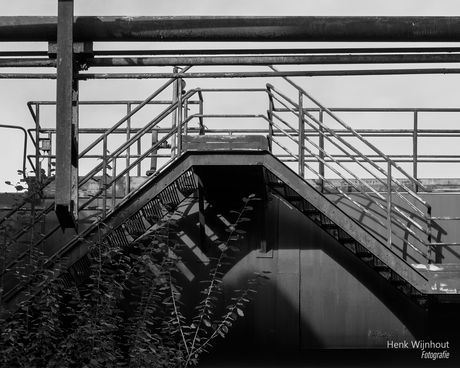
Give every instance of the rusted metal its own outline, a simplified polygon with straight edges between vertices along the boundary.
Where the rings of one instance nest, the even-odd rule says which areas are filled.
[[[320,70],[292,71],[285,71],[271,72],[267,71],[255,72],[211,72],[179,74],[169,73],[81,73],[79,76],[80,80],[93,79],[151,79],[174,78],[190,79],[213,78],[257,78],[280,77],[305,77],[328,76],[365,76],[388,75],[410,75],[433,74],[460,74],[460,68],[425,68],[421,69],[385,69],[363,70]]]
[[[158,66],[193,65],[274,65],[343,64],[384,64],[389,63],[393,64],[406,63],[456,63],[460,62],[460,54],[438,54],[394,54],[390,55],[386,54],[382,55],[306,55],[260,56],[200,56],[188,57],[184,56],[176,57],[126,57],[98,58],[88,59],[87,63],[89,67],[108,67],[123,66],[121,67]]]
[[[316,70],[294,71],[286,71],[270,72],[266,71],[258,72],[214,72],[188,73],[183,75],[171,73],[81,73],[74,78],[81,80],[102,79],[169,79],[174,78],[191,79],[214,78],[248,78],[291,77],[313,77],[336,76],[374,76],[397,75],[419,75],[442,74],[460,74],[460,68],[433,68],[411,69],[374,69],[352,70]],[[50,73],[0,73],[0,79],[56,79],[56,74]]]
[[[199,65],[309,65],[332,64],[405,64],[409,63],[413,64],[418,63],[456,63],[460,62],[460,54],[444,53],[438,53],[434,54],[401,54],[367,55],[298,55],[268,56],[199,56],[189,57],[185,56],[153,57],[109,57],[89,58],[85,59],[85,67],[130,67],[153,66]],[[56,67],[56,60],[44,58],[4,58],[0,60],[0,67],[9,67],[7,68],[24,67],[30,68],[37,67]]]
[[[56,186],[55,209],[62,230],[69,228],[77,228],[78,218],[78,102],[78,80],[74,78],[73,28],[73,0],[59,0],[58,5],[59,20],[58,25],[57,75],[56,132]]]
[[[228,41],[307,42],[457,42],[460,37],[460,17],[387,17],[373,16],[351,17],[310,17],[306,16],[260,17],[199,16],[191,17],[119,17],[87,16],[74,18],[75,41],[89,41],[104,42],[121,41],[126,42],[137,41],[150,42],[187,41],[200,42],[204,41],[219,42]],[[57,17],[34,17],[0,17],[0,40],[8,42],[35,41],[52,41],[57,39]]]
[[[4,58],[0,60],[0,67],[14,68],[19,67],[17,68],[21,68],[28,67],[26,68],[45,67],[56,67],[56,60],[52,60],[45,58],[40,59],[36,58]]]

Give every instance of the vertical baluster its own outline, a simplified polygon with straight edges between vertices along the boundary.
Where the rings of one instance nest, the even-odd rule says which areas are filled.
[[[105,218],[106,216],[107,193],[107,135],[105,134],[103,138],[103,152],[102,157],[103,155],[102,178],[103,193],[102,202],[102,217]]]
[[[304,163],[305,159],[304,155],[305,155],[303,147],[304,143],[304,123],[303,119],[304,115],[303,106],[303,94],[300,90],[299,93],[299,107],[298,111],[299,123],[299,138],[298,136],[299,143],[298,152],[299,156],[298,160],[299,170],[299,174],[303,179],[304,177],[304,170],[305,168]]]
[[[414,109],[414,116],[413,137],[413,177],[418,180],[418,111]],[[414,192],[417,193],[418,191],[418,187],[414,182]]]
[[[393,248],[392,247],[392,230],[391,222],[392,200],[392,179],[391,181],[392,171],[391,162],[388,162],[387,181],[387,244],[389,249]]]

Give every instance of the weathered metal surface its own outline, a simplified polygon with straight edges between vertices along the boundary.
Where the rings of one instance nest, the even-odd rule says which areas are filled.
[[[201,135],[197,136],[183,136],[183,149],[186,150],[212,151],[217,150],[223,151],[224,150],[263,150],[268,151],[269,149],[267,138],[262,136],[242,136],[240,135],[236,136],[214,135]]]
[[[81,73],[76,77],[80,80],[103,79],[164,79],[175,78],[190,79],[213,78],[254,78],[277,77],[304,77],[327,76],[364,76],[373,75],[377,76],[390,75],[418,75],[441,74],[460,74],[460,69],[456,68],[431,68],[411,69],[375,69],[353,70],[322,70],[300,71],[262,72],[213,72],[189,73],[181,75],[172,73]],[[0,73],[0,79],[56,79],[56,74],[50,73]]]
[[[73,0],[59,0],[58,5],[58,12],[59,16],[58,27],[57,73],[56,134],[56,186],[55,209],[62,229],[71,228],[77,228],[78,214],[78,92],[78,80],[74,79],[73,28]]]
[[[377,16],[359,17],[307,17],[301,16],[279,17],[162,17],[104,17],[91,16],[74,18],[76,41],[159,41],[163,42],[170,41],[247,41],[288,42],[299,41],[303,42],[320,41],[346,42],[350,41],[367,42],[457,42],[460,37],[460,17],[381,17]],[[21,41],[56,41],[57,17],[0,17],[0,40],[16,42]]]
[[[284,56],[205,56],[187,57],[183,56],[169,57],[130,57],[94,58],[86,60],[89,67],[109,67],[120,66],[124,67],[155,66],[196,65],[290,65],[358,64],[385,64],[430,63],[456,63],[460,62],[460,54],[415,54],[355,55],[300,55],[292,56],[288,55]]]
[[[279,227],[279,247],[288,239],[288,231],[294,232],[297,237],[296,247],[300,248],[300,303],[299,324],[301,331],[300,348],[386,348],[386,341],[409,341],[415,339],[428,326],[427,313],[413,303],[395,288],[387,283],[365,264],[310,221],[302,220],[302,214],[290,208],[281,199],[278,221],[284,224],[291,222],[298,225],[294,227]]]

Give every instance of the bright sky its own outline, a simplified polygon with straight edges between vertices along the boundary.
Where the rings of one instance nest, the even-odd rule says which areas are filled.
[[[386,16],[428,16],[432,15],[447,16],[460,16],[460,2],[456,0],[391,0],[383,1],[361,0],[194,0],[75,0],[75,15],[166,16],[230,15],[239,16],[259,15],[352,16],[377,15]],[[375,106],[396,107],[458,107],[460,77],[456,75],[437,75],[431,76],[353,77],[342,77],[304,78],[299,81],[304,88],[328,106],[371,107]],[[1,79],[0,98],[0,124],[19,125],[29,129],[34,125],[27,110],[26,103],[31,100],[55,100],[55,81],[43,80],[9,80]],[[80,99],[133,98],[143,99],[151,93],[153,81],[126,82],[121,89],[119,82],[93,81],[81,83]],[[3,184],[4,180],[17,181],[16,170],[21,168],[21,153],[22,137],[21,133],[3,129],[0,133],[0,154],[1,160],[0,191],[7,191],[12,189]],[[1,16],[57,15],[57,0],[16,0],[7,2],[2,7]],[[33,49],[46,50],[46,44],[0,44],[0,50],[27,50]],[[113,45],[98,45],[96,47],[117,48]],[[50,70],[32,70],[36,72],[50,72]],[[115,123],[119,117],[114,117],[110,122]],[[152,45],[143,45],[144,48],[152,48]],[[24,72],[17,70],[7,70],[11,72]],[[237,81],[226,81],[230,85]],[[2,69],[0,73],[8,72]],[[459,65],[448,65],[454,67]]]

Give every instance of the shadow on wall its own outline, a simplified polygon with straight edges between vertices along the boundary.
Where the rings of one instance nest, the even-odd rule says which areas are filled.
[[[208,185],[205,197],[206,243],[208,249],[201,249],[198,204],[194,203],[183,213],[187,215],[180,221],[178,239],[185,245],[183,254],[184,270],[181,276],[184,287],[181,300],[186,302],[184,313],[189,316],[193,315],[194,308],[201,299],[202,280],[207,279],[212,264],[210,258],[219,254],[213,240],[224,240],[229,235],[224,231],[233,220],[231,210],[238,211],[242,203],[241,199],[254,191],[265,200],[257,202],[244,229],[248,232],[242,236],[236,245],[240,250],[235,256],[233,265],[226,270],[224,296],[217,306],[217,310],[223,310],[231,301],[234,289],[242,289],[248,279],[252,278],[254,271],[271,271],[270,279],[266,285],[260,286],[256,298],[245,310],[245,317],[237,321],[225,339],[217,339],[209,357],[203,356],[204,362],[217,358],[220,367],[226,364],[221,358],[227,356],[229,365],[248,354],[248,365],[253,357],[264,356],[265,366],[272,362],[279,362],[279,357],[305,360],[312,355],[319,355],[326,362],[334,363],[327,352],[332,348],[362,348],[381,349],[389,356],[386,341],[406,341],[428,339],[430,335],[428,314],[305,216],[280,198],[272,195],[265,197],[259,187],[246,188],[238,179],[229,183],[219,174],[219,180]],[[267,242],[269,252],[263,254],[259,252],[262,242]],[[438,331],[442,337],[446,325],[440,323]],[[227,186],[224,191],[220,183],[224,181]]]

